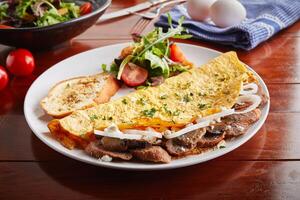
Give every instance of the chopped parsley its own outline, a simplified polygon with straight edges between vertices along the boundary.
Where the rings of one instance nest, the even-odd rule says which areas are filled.
[[[122,102],[124,104],[128,104],[127,99],[123,99]]]
[[[160,99],[165,99],[169,96],[165,95],[160,96]]]
[[[198,95],[204,97],[206,96],[206,94],[201,92],[199,92]]]
[[[98,117],[97,115],[91,115],[93,116],[89,116],[92,121],[93,121],[99,118]]]
[[[137,100],[136,103],[141,105],[145,105],[146,103],[146,101],[142,98],[141,98]]]
[[[174,116],[179,116],[180,112],[178,109],[171,114]]]
[[[67,82],[66,88],[70,88],[70,84],[68,83]]]
[[[167,104],[163,104],[163,108],[166,113],[170,115],[173,113],[167,108]]]
[[[187,94],[183,97],[183,101],[186,102],[186,103],[191,101],[193,99]]]
[[[177,93],[175,93],[175,95],[176,99],[180,100],[181,98],[179,94]]]
[[[207,109],[205,108],[209,108],[212,106],[205,104],[199,103],[198,106],[200,110]]]
[[[109,118],[108,116],[108,120],[112,120],[114,118],[110,116]]]
[[[184,89],[188,89],[191,85],[192,82],[188,82],[186,83],[181,85],[181,88]]]
[[[149,117],[153,117],[157,110],[154,108],[149,109],[151,110],[143,110],[142,113],[143,115]]]
[[[223,145],[219,147],[220,149],[225,148],[227,147],[225,146],[223,146]]]
[[[163,108],[166,113],[172,116],[179,116],[180,112],[178,109],[176,111],[172,112],[172,111],[168,109],[167,104],[163,104]]]

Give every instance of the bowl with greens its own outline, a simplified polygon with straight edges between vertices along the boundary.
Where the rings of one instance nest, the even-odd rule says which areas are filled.
[[[9,45],[7,46],[23,47],[33,49],[42,49],[54,46],[64,42],[80,34],[93,25],[104,12],[111,3],[111,0],[0,0],[0,44]]]

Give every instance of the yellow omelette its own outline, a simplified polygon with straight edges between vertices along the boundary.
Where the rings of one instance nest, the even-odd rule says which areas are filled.
[[[138,90],[118,99],[84,110],[75,111],[70,115],[59,120],[60,126],[66,131],[75,135],[84,137],[85,134],[93,132],[95,129],[102,130],[114,123],[121,129],[152,127],[161,130],[168,128],[182,127],[192,122],[197,118],[220,112],[222,108],[231,108],[235,103],[239,95],[243,82],[247,81],[251,75],[250,71],[238,59],[235,52],[228,52],[212,60],[199,68],[194,68],[188,71],[173,77],[166,79],[164,83],[156,87],[150,87]]]

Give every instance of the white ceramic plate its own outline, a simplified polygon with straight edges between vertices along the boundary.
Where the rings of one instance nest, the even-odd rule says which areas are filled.
[[[262,111],[262,115],[259,121],[252,126],[245,135],[228,142],[226,148],[224,148],[198,155],[189,156],[181,159],[175,160],[167,164],[159,164],[136,162],[127,162],[123,161],[115,162],[103,162],[91,157],[81,150],[70,150],[62,146],[61,144],[51,137],[46,124],[52,119],[44,113],[39,104],[40,100],[47,95],[50,88],[58,82],[73,77],[94,74],[102,71],[101,64],[110,64],[114,58],[118,56],[122,48],[129,44],[125,43],[126,44],[118,44],[99,48],[84,52],[64,60],[53,66],[38,77],[29,89],[24,102],[24,111],[27,122],[35,135],[47,145],[53,149],[67,156],[86,163],[111,168],[138,170],[152,170],[177,168],[192,165],[210,160],[223,155],[235,149],[250,139],[262,126],[269,112],[269,102]],[[210,60],[220,55],[221,53],[214,50],[192,45],[180,44],[179,45],[190,60],[198,66],[206,63]],[[269,96],[268,90],[262,79],[250,68],[257,77],[265,93]],[[126,88],[122,88],[113,98],[117,98],[129,92],[130,90]]]

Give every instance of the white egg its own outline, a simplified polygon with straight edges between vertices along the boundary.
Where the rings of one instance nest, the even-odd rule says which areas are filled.
[[[227,27],[239,24],[241,22],[246,18],[246,10],[245,8],[239,1],[235,0],[217,0],[210,8],[210,15],[212,20],[215,24],[216,26],[223,27]]]
[[[210,9],[211,5],[217,0],[188,0],[187,3],[187,11],[190,16],[193,20],[202,21],[207,20],[205,19],[209,18],[210,13]]]

